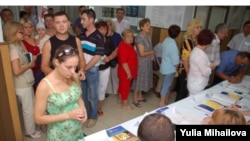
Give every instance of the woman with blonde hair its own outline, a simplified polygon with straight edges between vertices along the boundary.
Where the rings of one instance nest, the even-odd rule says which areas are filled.
[[[40,48],[37,46],[34,32],[34,26],[31,20],[27,19],[21,19],[20,23],[22,24],[24,28],[23,30],[24,34],[24,38],[22,42],[26,48],[28,52],[32,53],[35,59],[40,53]],[[33,74],[35,75],[39,68],[39,67],[36,63],[35,66],[33,69]]]
[[[203,24],[200,20],[196,19],[192,19],[188,24],[187,28],[187,32],[184,35],[183,45],[181,48],[181,59],[179,67],[179,76],[177,81],[176,90],[177,90],[176,101],[180,100],[188,96],[187,83],[187,75],[189,71],[189,58],[192,50],[197,44],[197,37],[198,35],[202,29],[202,24]]]
[[[213,112],[211,117],[207,117],[203,119],[202,123],[204,124],[217,125],[244,125],[246,124],[246,120],[243,114],[238,111],[233,110],[229,109],[218,109]]]
[[[34,92],[32,85],[34,84],[34,77],[32,71],[33,66],[34,68],[34,61],[29,62],[27,57],[26,56],[27,52],[28,53],[26,49],[21,42],[23,39],[23,27],[21,23],[13,21],[9,22],[7,22],[4,27],[4,37],[5,41],[9,44],[10,57],[13,74],[15,90],[18,100],[22,106],[23,122],[24,122],[25,134],[31,137],[32,138],[38,138],[41,136],[40,132],[35,130],[35,126],[33,114]]]

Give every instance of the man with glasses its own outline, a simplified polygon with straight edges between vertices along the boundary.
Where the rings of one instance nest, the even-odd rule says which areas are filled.
[[[54,23],[54,27],[56,31],[56,34],[46,41],[42,51],[42,59],[41,68],[44,74],[47,75],[52,71],[53,67],[53,57],[57,48],[62,45],[65,44],[66,44],[78,49],[79,52],[82,52],[80,40],[76,37],[72,35],[71,36],[68,32],[70,26],[70,22],[68,16],[65,12],[58,12],[54,14],[54,19],[53,17]],[[84,73],[85,65],[85,60],[82,53],[80,53],[79,56],[80,61],[79,68],[78,72],[80,76],[80,79],[84,79],[85,75]]]
[[[99,71],[100,59],[103,54],[104,56],[104,38],[102,34],[96,29],[94,22],[96,18],[96,16],[95,12],[91,9],[87,9],[81,13],[81,23],[86,29],[81,33],[79,37],[81,41],[82,48],[84,52],[84,56],[86,61],[86,65],[85,69],[86,73],[86,79],[81,82],[82,84],[83,99],[84,99],[85,106],[87,110],[88,116],[88,120],[85,127],[90,128],[96,125],[97,120],[98,98],[99,75]]]

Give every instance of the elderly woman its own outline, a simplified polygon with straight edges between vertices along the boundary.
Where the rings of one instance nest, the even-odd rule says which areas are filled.
[[[38,138],[41,136],[40,132],[35,130],[35,126],[33,114],[34,100],[34,91],[32,86],[34,83],[34,77],[32,71],[33,66],[34,68],[34,61],[29,62],[27,56],[26,58],[27,51],[25,47],[21,43],[24,37],[23,28],[22,24],[14,21],[10,21],[12,22],[7,22],[4,27],[4,37],[5,41],[9,44],[10,50],[10,57],[13,74],[14,81],[15,87],[15,91],[19,101],[22,105],[23,123],[24,121],[25,134],[31,137],[32,138]]]
[[[150,34],[149,36],[150,30],[150,20],[147,18],[140,20],[139,24],[140,30],[140,31],[136,37],[135,40],[136,49],[137,53],[138,63],[138,71],[137,78],[133,81],[132,86],[133,91],[134,89],[134,94],[133,103],[136,107],[140,107],[140,101],[146,102],[146,99],[142,97],[142,91],[146,92],[150,90],[149,89],[153,87],[153,82],[152,84],[153,77],[152,62],[155,53],[152,47],[152,44]]]
[[[190,54],[192,50],[197,44],[197,37],[200,32],[202,28],[202,23],[200,20],[196,19],[192,19],[188,24],[187,28],[187,32],[184,34],[184,38],[183,45],[181,49],[181,61],[179,67],[179,77],[178,77],[176,89],[177,89],[176,101],[180,100],[188,96],[187,83],[187,75],[189,71],[189,60]]]

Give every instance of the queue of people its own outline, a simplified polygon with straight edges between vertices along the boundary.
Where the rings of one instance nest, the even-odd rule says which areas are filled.
[[[148,102],[143,94],[153,88],[153,70],[152,62],[155,58],[156,52],[153,47],[150,34],[150,19],[146,18],[141,19],[138,24],[140,29],[138,35],[134,38],[134,32],[130,27],[129,22],[124,18],[125,12],[123,8],[117,8],[117,20],[100,21],[96,23],[96,14],[94,10],[88,9],[84,6],[79,6],[80,16],[76,21],[74,29],[76,36],[69,34],[70,21],[68,15],[64,12],[50,13],[44,16],[45,24],[41,23],[33,24],[28,7],[26,9],[30,18],[22,18],[20,22],[13,21],[13,13],[9,9],[2,10],[1,16],[4,21],[4,37],[10,48],[11,63],[13,70],[16,94],[22,106],[26,134],[33,138],[38,138],[41,136],[40,132],[35,130],[35,124],[43,124],[47,125],[47,140],[62,139],[74,140],[83,139],[82,123],[85,123],[87,128],[91,128],[95,126],[99,116],[103,116],[105,112],[102,108],[105,102],[105,94],[108,93],[118,94],[118,100],[121,104],[121,109],[128,110],[133,110],[128,98],[132,88],[133,92],[133,100],[131,103],[137,108],[143,106],[142,102]],[[249,29],[250,21],[247,21],[244,25],[244,33],[237,35],[228,43],[231,50],[220,53],[220,41],[227,37],[229,29],[225,23],[217,25],[214,33],[207,29],[202,29],[203,23],[197,19],[192,19],[188,24],[186,33],[184,34],[183,41],[180,51],[175,40],[179,35],[181,28],[175,24],[171,25],[168,30],[168,35],[161,44],[160,52],[157,57],[160,68],[158,75],[162,75],[162,83],[158,83],[158,90],[160,93],[159,108],[167,105],[174,78],[177,76],[176,93],[176,101],[180,100],[190,95],[194,95],[209,87],[214,85],[223,80],[227,80],[232,83],[239,83],[247,72],[250,60],[250,54],[248,50],[241,48],[247,48],[250,31]],[[146,119],[143,127],[139,127],[138,134],[139,138],[152,138],[146,136],[143,130],[149,126]],[[172,124],[168,118],[153,114],[151,118],[163,119],[167,121],[166,126],[172,129]],[[171,140],[175,140],[172,131],[165,135]],[[27,52],[32,52],[32,60],[29,62],[26,57]],[[236,49],[234,45],[239,43],[244,47]],[[231,108],[235,111],[241,113],[237,108]],[[161,138],[164,131],[158,135]],[[207,123],[216,123],[211,120]],[[67,126],[72,127],[69,131]],[[217,117],[214,114],[212,118]],[[244,41],[242,38],[244,34]]]

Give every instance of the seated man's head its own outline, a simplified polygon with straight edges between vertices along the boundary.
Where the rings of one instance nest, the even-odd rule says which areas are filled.
[[[151,114],[145,117],[140,124],[138,130],[137,135],[141,141],[174,141],[175,139],[174,127],[170,119],[164,115],[156,113],[152,114]]]
[[[235,61],[236,65],[242,66],[247,65],[249,64],[250,60],[250,53],[248,52],[239,52],[236,57]]]

